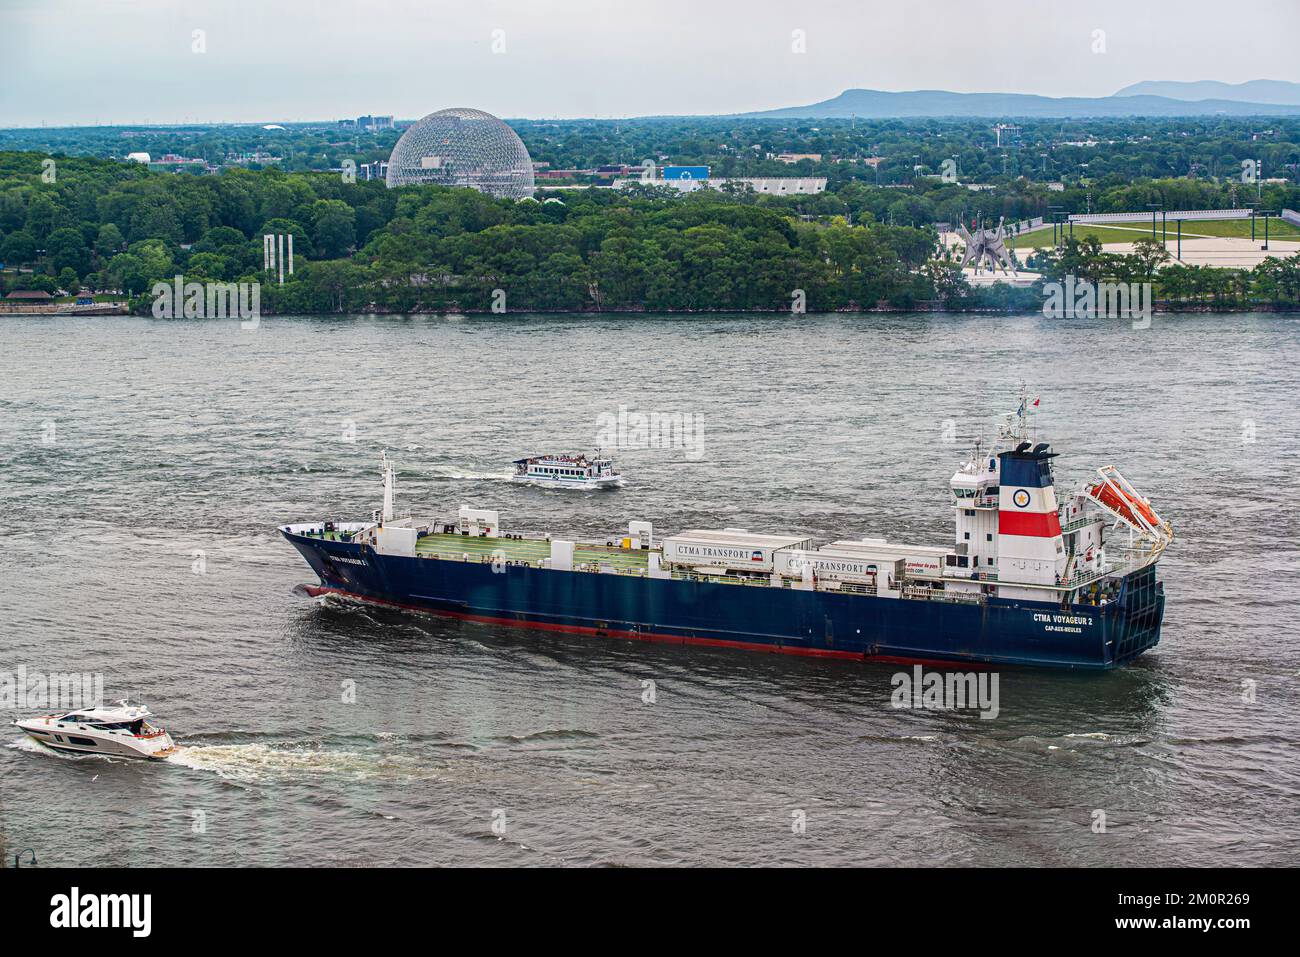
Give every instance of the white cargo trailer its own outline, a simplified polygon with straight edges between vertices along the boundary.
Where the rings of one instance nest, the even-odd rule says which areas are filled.
[[[805,578],[805,569],[810,568],[817,579],[874,583],[879,573],[894,574],[901,569],[894,560],[878,561],[850,552],[836,552],[823,549],[808,551],[790,549],[778,551],[775,555],[775,570],[778,574],[792,578]]]
[[[810,549],[812,539],[796,536],[767,535],[731,530],[689,530],[663,540],[663,560],[673,565],[701,566],[770,573],[774,567],[774,555],[785,549]]]
[[[834,542],[824,547],[822,551],[847,554],[878,561],[890,561],[900,558],[904,559],[905,572],[909,577],[937,579],[942,577],[946,556],[952,552],[949,548],[884,543],[877,539],[856,541],[852,540]]]

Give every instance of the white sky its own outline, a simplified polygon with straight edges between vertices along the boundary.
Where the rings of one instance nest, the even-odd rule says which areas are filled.
[[[1300,80],[1300,0],[1252,0],[1235,8],[1218,0],[1029,0],[1001,4],[978,0],[489,0],[0,0],[0,126],[328,119],[374,112],[410,119],[450,105],[474,106],[508,118],[730,113],[816,102],[851,88],[1018,92],[1102,97],[1140,79]],[[192,52],[192,32],[206,31],[206,53]],[[791,52],[794,30],[806,34],[806,54]],[[1105,30],[1106,53],[1092,53],[1094,30]],[[493,53],[493,30],[504,31],[505,53]]]

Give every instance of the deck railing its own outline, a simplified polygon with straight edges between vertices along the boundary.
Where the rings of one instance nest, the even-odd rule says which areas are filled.
[[[1082,569],[1066,580],[1044,587],[1051,590],[1076,591],[1107,578],[1128,573],[1150,562],[1154,556],[1151,548],[1137,543],[1131,548],[1117,549],[1122,556],[1119,561],[1109,562],[1101,569]],[[794,588],[802,587],[802,580],[782,577],[773,583],[770,575],[754,576],[730,574],[703,574],[693,570],[665,567],[672,580],[719,583],[746,586]],[[542,558],[522,557],[500,557],[477,550],[463,553],[417,549],[416,558],[489,564],[502,561],[509,566],[523,566],[540,569],[545,567]],[[901,586],[900,597],[910,600],[928,600],[975,604],[985,602],[988,596],[982,592],[949,591],[910,581]],[[614,574],[643,578],[648,576],[648,566],[597,562],[575,562],[571,570],[595,574]],[[817,579],[810,590],[859,595],[876,595],[880,593],[876,585],[863,582]],[[969,578],[958,579],[981,584],[999,584],[997,571],[974,571]],[[338,533],[322,534],[319,530],[313,529],[303,533],[313,537],[338,538]],[[594,544],[589,547],[617,553],[622,550]],[[1115,596],[1101,595],[1098,604],[1107,604]]]

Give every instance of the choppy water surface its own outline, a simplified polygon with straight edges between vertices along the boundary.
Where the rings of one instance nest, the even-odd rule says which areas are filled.
[[[159,712],[186,750],[165,765],[58,757],[0,731],[0,823],[11,847],[33,846],[48,865],[249,864],[1295,864],[1300,857],[1297,618],[1300,325],[1284,316],[1158,317],[1146,332],[1115,323],[920,316],[272,319],[250,332],[233,322],[0,318],[0,589],[0,670],[102,672],[109,699],[132,693]],[[399,504],[425,516],[468,504],[500,508],[508,527],[605,537],[640,517],[662,529],[719,526],[944,543],[952,528],[946,483],[974,435],[989,434],[1022,378],[1042,397],[1039,432],[1054,443],[1063,487],[1115,462],[1175,524],[1179,538],[1161,566],[1170,599],[1161,646],[1133,666],[1107,675],[1002,672],[999,718],[891,709],[890,668],[556,636],[315,601],[293,590],[312,576],[273,526],[328,516],[365,517],[378,503],[377,453],[385,446],[399,459]],[[604,494],[528,489],[503,481],[518,454],[593,444],[598,416],[620,406],[704,416],[704,456],[644,449],[619,454],[630,486]],[[1095,809],[1106,811],[1107,834],[1091,830]],[[792,834],[792,813],[806,812],[806,834]]]

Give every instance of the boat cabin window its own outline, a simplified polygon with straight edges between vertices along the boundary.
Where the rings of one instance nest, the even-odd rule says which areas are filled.
[[[115,722],[113,723],[105,723],[98,726],[103,730],[129,730],[132,726],[132,722]]]

